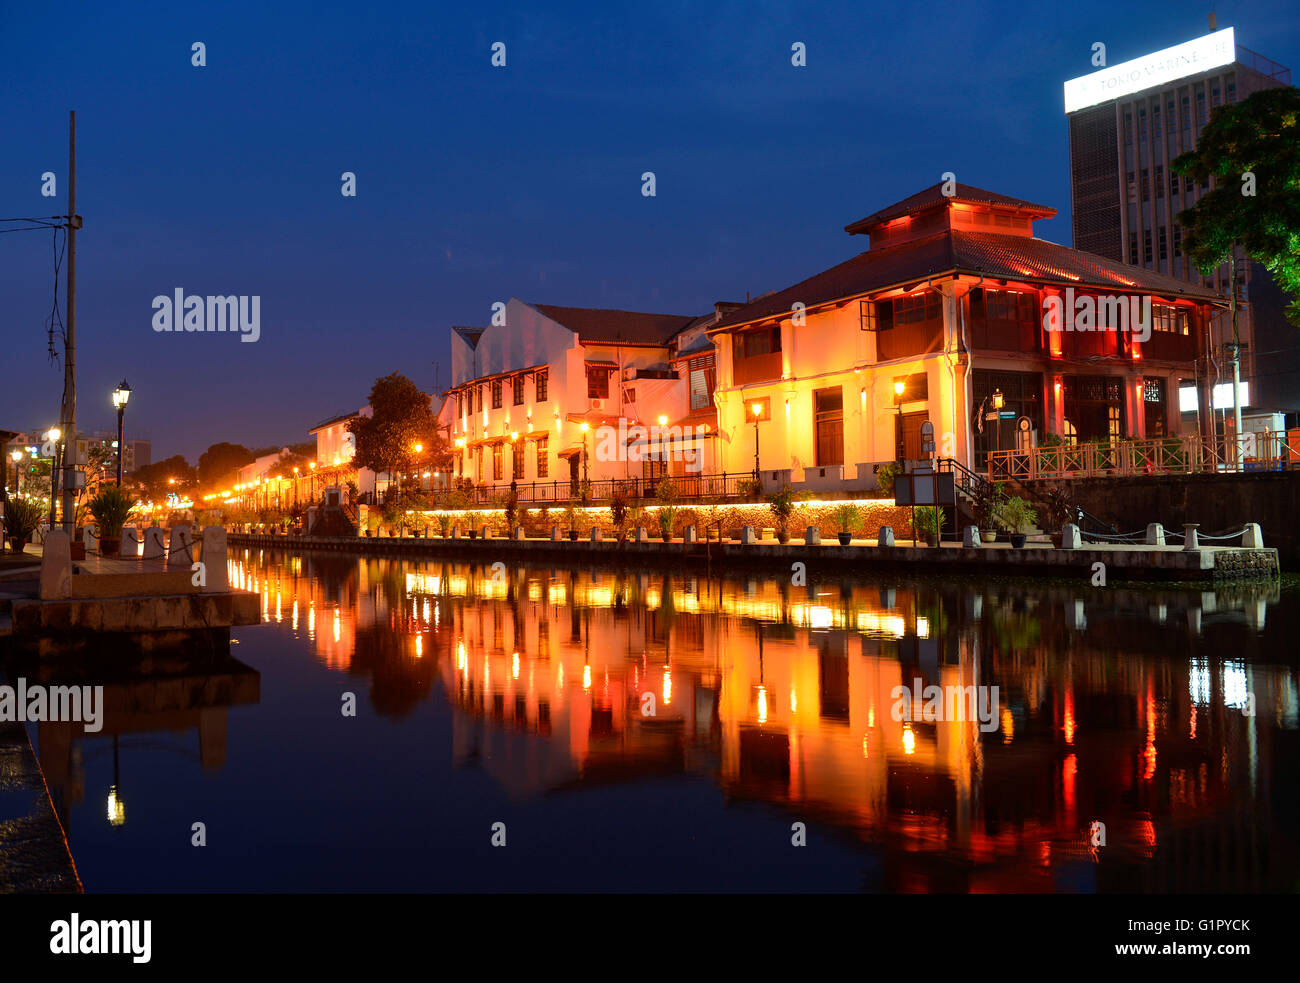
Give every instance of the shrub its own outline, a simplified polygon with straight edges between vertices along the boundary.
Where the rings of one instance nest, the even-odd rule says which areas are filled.
[[[981,529],[993,529],[997,527],[1001,509],[1006,499],[1003,483],[984,481],[978,485],[974,494],[973,510],[977,525]]]
[[[767,496],[768,504],[780,531],[788,531],[788,525],[795,508],[794,496],[788,487],[784,487],[781,491]]]
[[[923,506],[915,508],[915,525],[918,532],[927,536],[938,536],[947,518],[945,510],[937,506]]]
[[[43,505],[39,500],[14,497],[10,497],[5,508],[3,519],[5,532],[11,539],[28,540],[39,526],[44,515]]]
[[[1047,498],[1047,519],[1052,531],[1059,532],[1063,530],[1064,525],[1075,522],[1077,518],[1077,508],[1069,489],[1064,486],[1055,486],[1050,489]]]
[[[876,476],[879,489],[886,496],[893,496],[895,489],[895,479],[901,469],[896,462],[889,462],[880,467]]]
[[[668,541],[673,537],[675,522],[679,509],[672,505],[661,505],[657,511],[656,516],[663,540]]]
[[[108,486],[102,490],[88,503],[88,507],[100,528],[101,537],[111,539],[120,539],[121,532],[131,513],[138,503],[136,499],[125,492],[118,486]]]
[[[842,503],[833,510],[832,514],[840,532],[850,533],[856,530],[861,524],[861,509],[854,503]]]
[[[621,539],[624,533],[628,510],[628,503],[625,493],[620,489],[616,488],[612,495],[609,509],[612,523],[616,536]]]
[[[1000,510],[1000,520],[1004,528],[1013,534],[1019,534],[1034,524],[1037,520],[1037,513],[1026,500],[1020,497],[1012,497],[1005,502]]]

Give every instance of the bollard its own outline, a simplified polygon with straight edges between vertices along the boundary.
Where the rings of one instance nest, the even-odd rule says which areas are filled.
[[[553,524],[551,528],[550,539],[553,542],[559,542],[562,538],[560,527],[558,524]]]
[[[146,528],[143,555],[144,560],[157,559],[162,559],[165,555],[163,531],[159,526]]]
[[[973,525],[968,525],[963,528],[963,548],[979,548],[982,544],[978,529]]]
[[[590,532],[590,542],[594,543],[602,541],[603,536],[602,529],[598,526],[593,526]]]
[[[892,526],[882,526],[879,531],[877,545],[883,547],[891,547],[895,546],[895,538]]]
[[[1145,538],[1145,545],[1152,546],[1165,546],[1166,542],[1164,528],[1161,523],[1151,523],[1147,526]]]
[[[1062,528],[1062,534],[1061,549],[1077,550],[1082,548],[1081,536],[1081,532],[1077,524],[1069,523]]]
[[[135,559],[139,557],[141,540],[139,531],[135,526],[123,528],[120,544],[120,556]]]
[[[517,541],[526,539],[523,527],[520,525],[515,525],[513,532],[513,539]]]
[[[88,525],[83,528],[82,537],[82,541],[83,545],[88,551],[92,549],[98,549],[98,544],[97,527]]]
[[[1197,531],[1199,523],[1184,523],[1184,544],[1183,551],[1199,551],[1199,543]]]
[[[1249,549],[1260,549],[1264,548],[1264,544],[1261,527],[1256,523],[1247,523],[1244,528],[1242,539],[1242,547]]]
[[[805,545],[820,545],[820,534],[818,526],[807,526],[805,534]]]
[[[694,543],[698,542],[698,532],[696,527],[692,525],[693,526],[687,526],[684,532],[684,543]]]
[[[636,529],[635,541],[639,543],[649,542],[649,536],[647,528],[643,526],[638,526]]]
[[[754,526],[742,526],[740,534],[740,541],[741,545],[753,545],[756,541]]]
[[[203,529],[201,535],[201,555],[203,567],[204,581],[201,593],[228,593],[227,538],[225,529],[219,526],[210,526]]]
[[[194,564],[192,530],[188,525],[173,526],[169,535],[169,551],[166,564],[169,569],[188,569]]]
[[[56,527],[47,532],[44,539],[39,582],[40,598],[44,600],[69,598],[71,594],[72,567],[70,541],[68,534],[60,528]]]

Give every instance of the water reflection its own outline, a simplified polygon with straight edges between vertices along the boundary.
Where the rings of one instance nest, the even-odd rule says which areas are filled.
[[[430,698],[451,704],[454,762],[483,770],[512,796],[526,798],[575,786],[639,782],[656,775],[700,775],[714,781],[728,800],[760,803],[859,844],[879,859],[863,887],[890,891],[1289,890],[1297,882],[1296,801],[1288,779],[1297,758],[1297,683],[1291,643],[1298,625],[1276,586],[1216,591],[1094,589],[1028,582],[967,584],[891,579],[816,581],[800,587],[756,579],[398,561],[243,552],[230,561],[233,582],[261,593],[265,616],[310,644],[321,664],[368,680],[370,704],[381,714],[400,718]],[[895,687],[997,687],[996,720],[982,731],[978,720],[897,720]]]

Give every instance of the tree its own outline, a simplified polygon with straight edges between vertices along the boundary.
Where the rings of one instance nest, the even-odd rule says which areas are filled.
[[[154,501],[164,501],[170,491],[180,492],[195,483],[195,471],[181,454],[170,457],[136,469],[131,476],[132,482],[138,487],[145,498]]]
[[[1290,86],[1261,90],[1243,101],[1216,108],[1201,134],[1196,149],[1178,156],[1170,168],[1203,183],[1216,176],[1216,186],[1176,217],[1183,230],[1183,249],[1203,274],[1232,259],[1234,246],[1240,244],[1247,255],[1267,268],[1281,288],[1293,298],[1286,311],[1289,322],[1300,326],[1300,91]]]
[[[210,446],[199,458],[197,472],[200,485],[206,488],[226,485],[232,482],[236,471],[256,458],[245,446],[222,442]]]
[[[353,461],[354,466],[390,474],[411,473],[417,466],[442,470],[451,457],[431,408],[431,397],[399,372],[377,379],[368,398],[373,416],[355,416],[348,423],[348,429],[355,437],[356,451]]]

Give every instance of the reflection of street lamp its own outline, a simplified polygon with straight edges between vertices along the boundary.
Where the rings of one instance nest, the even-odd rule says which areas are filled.
[[[897,423],[896,452],[899,460],[901,460],[903,455],[901,422],[901,409],[902,399],[905,389],[905,381],[900,379],[895,381],[893,385],[895,398],[897,417]]]
[[[117,410],[118,433],[117,452],[117,484],[121,487],[123,475],[123,454],[124,450],[123,437],[123,428],[124,412],[132,390],[124,378],[119,386],[112,394],[112,401]]]
[[[1005,401],[1003,395],[999,387],[992,395],[991,402],[996,414],[995,421],[995,449],[1000,452],[1000,440],[1001,412]]]
[[[759,439],[759,432],[758,423],[763,417],[763,403],[760,401],[755,401],[749,405],[754,426],[755,447],[754,456],[754,477],[755,481],[760,480]]]
[[[119,827],[125,824],[125,805],[118,791],[119,773],[118,739],[115,734],[113,741],[113,782],[109,790],[107,800],[107,819],[112,826]]]

